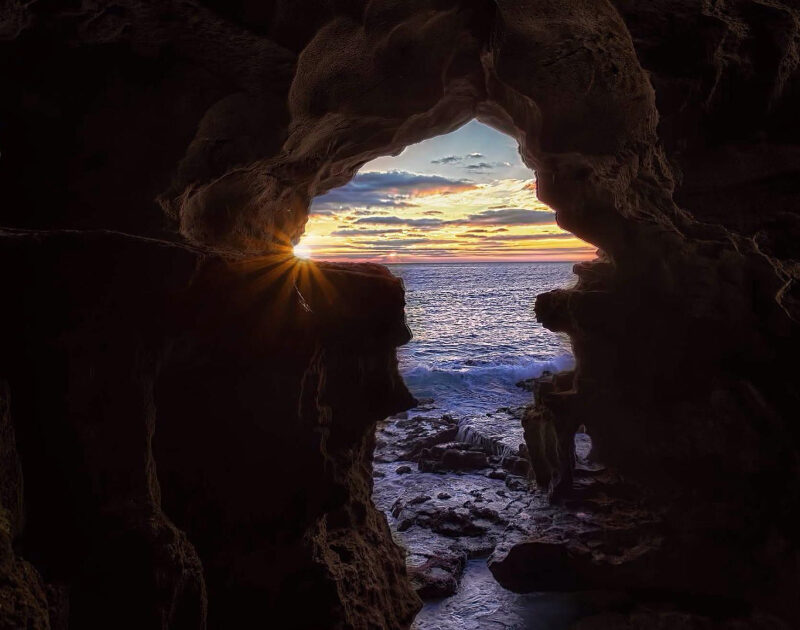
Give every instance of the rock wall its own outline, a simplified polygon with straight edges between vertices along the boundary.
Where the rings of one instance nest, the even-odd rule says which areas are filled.
[[[385,519],[371,504],[371,461],[376,421],[414,403],[397,372],[394,348],[408,340],[401,283],[379,267],[306,266],[287,255],[235,261],[183,246],[106,231],[3,231],[4,284],[14,297],[3,310],[3,443],[4,589],[1,627],[72,628],[186,628],[246,626],[282,616],[287,627],[406,627],[420,604],[405,578],[404,556],[392,541]]]
[[[411,403],[394,365],[394,348],[405,341],[401,286],[378,267],[291,266],[285,250],[303,232],[310,198],[346,181],[367,161],[478,118],[515,137],[560,225],[601,248],[596,261],[576,266],[577,286],[539,296],[536,313],[547,328],[569,332],[579,364],[571,386],[539,401],[545,456],[533,462],[539,483],[561,497],[570,492],[572,434],[584,422],[602,461],[645,490],[641,500],[663,516],[665,548],[676,559],[656,587],[740,598],[796,621],[798,576],[798,377],[797,212],[800,129],[799,10],[790,0],[553,2],[549,0],[197,1],[98,0],[52,4],[8,0],[0,5],[0,176],[3,274],[2,379],[2,623],[9,627],[138,627],[221,627],[251,616],[293,609],[297,627],[405,627],[418,605],[404,577],[402,558],[368,496],[373,422]]]
[[[648,4],[615,2],[630,31],[635,49],[655,88],[659,138],[671,182],[667,187],[641,177],[619,209],[638,221],[629,225],[622,243],[597,242],[605,249],[600,261],[576,266],[577,287],[539,296],[536,315],[550,329],[570,332],[579,361],[574,390],[551,395],[540,413],[559,429],[562,455],[577,424],[588,425],[598,457],[644,486],[645,500],[663,513],[665,544],[648,575],[638,574],[643,586],[682,582],[686,592],[737,595],[797,618],[794,596],[798,586],[797,522],[798,476],[796,368],[792,367],[798,349],[797,248],[791,242],[797,223],[798,125],[788,113],[798,106],[798,10],[789,3],[736,2],[712,7],[688,2]],[[656,195],[669,188],[676,205],[670,210]],[[555,474],[568,477],[569,455]]]

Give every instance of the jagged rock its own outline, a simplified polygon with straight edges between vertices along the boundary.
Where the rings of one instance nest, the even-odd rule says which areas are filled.
[[[530,505],[523,518],[506,531],[490,558],[489,567],[496,579],[507,589],[519,592],[550,590],[583,590],[613,588],[623,589],[635,583],[640,588],[663,588],[675,575],[666,576],[669,552],[664,546],[661,516],[641,506],[627,485],[619,479],[608,475],[587,480],[570,501],[563,506]]]
[[[533,392],[533,388],[534,378],[524,379],[516,382],[515,385],[523,390]]]
[[[486,454],[478,451],[465,451],[453,449],[448,449],[442,455],[441,463],[444,468],[451,470],[472,470],[484,468],[488,467],[488,460]]]
[[[528,482],[525,478],[513,475],[507,475],[505,478],[505,484],[510,490],[515,491],[524,491],[528,489]]]
[[[404,627],[419,604],[402,578],[402,561],[368,495],[372,424],[414,402],[399,402],[394,347],[405,339],[402,290],[378,267],[320,267],[341,292],[337,296],[264,290],[261,269],[304,231],[310,198],[348,181],[363,163],[478,118],[516,137],[524,161],[537,169],[537,194],[557,211],[558,224],[599,248],[597,260],[576,264],[577,285],[539,295],[535,308],[542,325],[571,336],[578,367],[571,385],[541,392],[524,422],[535,479],[563,500],[573,491],[574,433],[585,422],[597,460],[648,490],[639,500],[664,516],[662,534],[685,579],[663,572],[670,592],[713,586],[722,594],[764,607],[798,625],[798,469],[796,358],[800,350],[798,175],[800,168],[798,6],[787,0],[558,2],[554,1],[285,2],[93,2],[58,4],[11,0],[0,10],[0,67],[3,83],[0,225],[43,231],[3,234],[0,376],[8,383],[25,496],[23,516],[1,488],[10,524],[3,546],[15,552],[1,563],[3,584],[17,584],[26,612],[1,623],[44,625],[37,581],[21,568],[26,558],[44,580],[68,580],[42,592],[70,592],[70,615],[113,613],[115,627],[176,626],[203,626],[206,582],[211,627],[245,626],[274,606],[285,605],[297,625],[315,626],[317,613],[329,625]],[[117,533],[146,549],[114,562],[101,554]],[[291,483],[263,502],[261,486],[276,470]],[[309,576],[304,592],[286,587],[299,572]],[[362,576],[386,582],[387,588],[365,588]],[[268,547],[285,534],[291,543]]]
[[[453,595],[458,589],[460,575],[463,571],[467,558],[465,553],[452,552],[445,554],[430,555],[421,565],[409,564],[409,577],[416,592],[424,600],[436,599]]]
[[[450,416],[442,417],[416,415],[380,423],[378,433],[379,437],[376,446],[375,460],[381,462],[404,461],[415,461],[423,450],[439,444],[449,442],[456,438],[457,426],[452,426],[453,422]]]
[[[371,461],[376,420],[414,403],[396,372],[395,345],[406,339],[400,283],[379,268],[317,267],[330,288],[334,286],[340,301],[323,315],[317,301],[325,297],[300,281],[305,300],[287,300],[280,284],[270,285],[259,272],[251,276],[213,255],[178,245],[112,233],[3,232],[0,259],[5,270],[21,262],[26,273],[4,277],[5,287],[20,299],[1,313],[4,336],[0,369],[8,375],[16,449],[7,434],[0,435],[3,505],[14,509],[9,540],[17,537],[20,556],[35,556],[35,571],[20,558],[5,557],[5,602],[17,621],[44,628],[48,622],[84,628],[103,627],[110,618],[118,628],[203,628],[209,599],[209,624],[217,627],[286,609],[302,624],[317,625],[319,618],[357,625],[368,619],[397,627],[409,623],[420,603],[407,581],[403,555],[392,541],[385,517],[371,505]],[[371,365],[359,403],[340,407],[348,375]],[[382,312],[382,321],[369,328],[348,305],[366,293]],[[17,449],[25,488],[24,538],[19,536],[21,495],[14,493]],[[269,480],[278,470],[287,483],[270,485],[269,501],[254,501],[255,480]],[[303,593],[275,577],[299,569],[312,576]],[[366,573],[387,586],[382,596],[366,595],[366,582],[339,577]],[[267,332],[262,319],[278,301],[287,318]],[[299,601],[310,593],[320,597],[314,609],[302,610]],[[353,614],[346,602],[373,601]],[[31,383],[45,384],[51,393],[43,398]],[[259,288],[259,304],[251,302],[253,281]],[[226,306],[215,310],[210,294]],[[264,570],[262,558],[269,557],[271,570]],[[395,326],[387,317],[394,303]],[[292,418],[290,423],[273,422],[275,417]],[[13,623],[4,611],[0,624]],[[219,418],[238,419],[221,426]],[[37,295],[23,288],[36,285]],[[329,426],[336,417],[348,419]]]
[[[527,458],[512,456],[508,456],[503,459],[502,464],[503,468],[509,472],[517,476],[524,477],[528,475],[530,468],[530,464]]]
[[[451,427],[442,430],[430,436],[423,438],[416,442],[412,448],[406,454],[406,458],[413,459],[418,456],[424,450],[436,445],[451,442],[456,438],[458,427]]]
[[[467,536],[479,536],[486,533],[487,527],[476,522],[471,511],[467,512],[463,512],[453,508],[437,512],[432,515],[430,522],[430,529],[434,532],[446,536],[454,537]]]

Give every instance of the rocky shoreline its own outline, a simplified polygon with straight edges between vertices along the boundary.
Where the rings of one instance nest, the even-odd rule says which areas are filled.
[[[377,423],[373,501],[386,515],[394,539],[406,553],[406,566],[413,589],[426,604],[416,628],[457,627],[467,618],[478,628],[483,618],[497,627],[519,627],[520,622],[548,628],[575,628],[635,627],[642,619],[647,624],[671,623],[677,619],[688,628],[704,627],[721,614],[725,622],[719,628],[762,628],[786,629],[773,617],[751,617],[708,594],[692,603],[663,600],[666,584],[662,576],[674,573],[664,541],[664,515],[648,505],[646,489],[631,482],[592,458],[592,441],[582,424],[574,438],[575,465],[569,491],[557,500],[534,483],[521,428],[536,420],[536,405],[503,408],[481,415],[455,416],[440,409],[432,399],[424,399],[415,408]],[[541,395],[557,382],[571,379],[570,373],[546,374],[517,385]],[[481,592],[489,589],[502,607],[485,608]]]
[[[458,418],[437,408],[433,400],[422,400],[415,409],[389,418],[378,425],[374,466],[375,487],[373,497],[377,507],[385,512],[396,540],[408,553],[406,561],[412,583],[420,598],[427,600],[453,595],[457,590],[466,563],[472,559],[489,557],[509,524],[531,501],[528,478],[528,463],[524,456],[524,444],[519,444],[517,454],[497,454],[507,447],[490,435],[475,431],[475,417]],[[525,407],[498,410],[489,415],[496,421],[518,426]]]

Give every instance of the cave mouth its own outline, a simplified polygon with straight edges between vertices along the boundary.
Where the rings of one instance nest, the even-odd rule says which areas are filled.
[[[529,469],[521,419],[533,401],[534,379],[574,368],[569,336],[549,331],[536,321],[533,308],[536,295],[574,283],[573,263],[595,256],[595,249],[556,224],[555,212],[536,197],[536,175],[521,160],[516,140],[474,119],[455,131],[410,146],[397,156],[378,158],[364,165],[349,183],[314,199],[305,235],[294,247],[296,257],[332,261],[379,262],[405,283],[405,319],[414,337],[398,350],[399,370],[418,406],[377,423],[373,499],[408,552],[407,564],[414,589],[425,600],[456,594],[466,569],[468,588],[503,589],[497,584],[479,586],[491,578],[484,563],[506,525],[512,521],[514,508],[501,508],[528,495]]]

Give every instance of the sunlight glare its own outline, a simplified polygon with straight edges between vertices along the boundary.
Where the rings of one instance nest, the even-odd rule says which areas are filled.
[[[312,252],[309,246],[302,243],[299,243],[293,247],[293,253],[295,257],[303,259],[310,259],[312,255]]]

